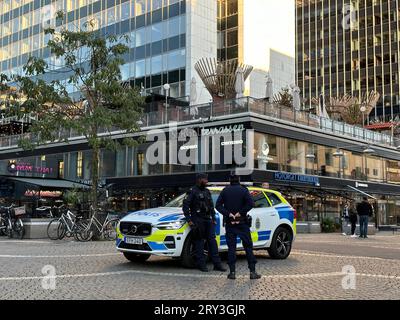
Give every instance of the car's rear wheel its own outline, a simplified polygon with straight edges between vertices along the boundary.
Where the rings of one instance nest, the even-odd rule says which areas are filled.
[[[290,231],[286,228],[282,227],[278,227],[274,234],[271,244],[270,248],[267,249],[267,250],[269,254],[272,259],[282,260],[286,259],[289,255],[291,251],[292,245],[292,235]]]
[[[131,261],[132,262],[143,262],[147,261],[150,257],[152,255],[148,254],[142,254],[127,252],[123,252],[123,254],[127,260]]]

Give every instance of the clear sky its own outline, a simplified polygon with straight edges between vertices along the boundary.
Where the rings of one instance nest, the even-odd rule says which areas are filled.
[[[244,0],[244,27],[245,33],[244,37],[245,45],[245,62],[251,63],[256,68],[268,69],[269,63],[268,53],[270,48],[274,49],[280,52],[295,57],[295,0]]]

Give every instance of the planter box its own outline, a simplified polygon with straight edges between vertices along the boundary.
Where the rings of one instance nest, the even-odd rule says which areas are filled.
[[[297,233],[301,234],[302,233],[321,233],[321,226],[319,222],[297,222],[296,225],[297,229]]]
[[[47,233],[47,227],[49,223],[52,219],[49,219],[46,218],[42,219],[23,219],[25,234],[24,238],[27,239],[44,239],[48,238]]]

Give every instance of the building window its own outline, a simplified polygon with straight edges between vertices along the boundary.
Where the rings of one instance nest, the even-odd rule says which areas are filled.
[[[144,154],[142,153],[138,153],[137,156],[137,172],[140,177],[143,173],[144,158]]]
[[[58,166],[58,177],[59,179],[63,179],[64,177],[64,161],[59,161]]]
[[[83,176],[83,154],[82,152],[78,152],[77,156],[76,173],[77,178],[82,178]]]

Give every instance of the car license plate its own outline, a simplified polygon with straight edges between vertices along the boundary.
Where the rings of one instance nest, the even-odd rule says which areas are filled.
[[[143,239],[141,238],[130,238],[126,237],[125,240],[126,243],[129,244],[138,245],[142,245],[143,243]]]

